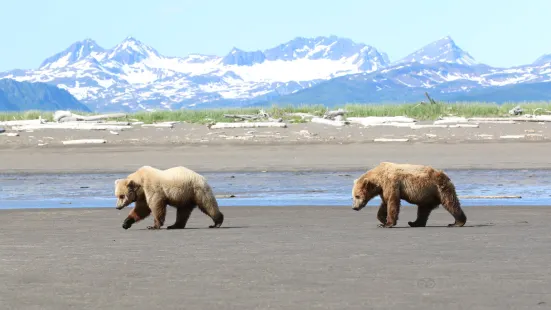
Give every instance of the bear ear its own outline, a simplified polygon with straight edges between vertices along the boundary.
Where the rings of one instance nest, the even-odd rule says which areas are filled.
[[[131,190],[135,190],[138,186],[138,185],[135,181],[131,180],[128,180],[127,185],[127,187]]]

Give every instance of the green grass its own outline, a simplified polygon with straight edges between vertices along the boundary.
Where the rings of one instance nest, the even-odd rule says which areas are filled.
[[[539,102],[509,103],[501,105],[481,102],[467,102],[461,103],[415,104],[386,105],[370,104],[345,104],[331,109],[342,108],[349,112],[345,116],[352,117],[377,116],[406,116],[421,120],[434,120],[441,116],[451,115],[469,117],[494,117],[509,116],[508,111],[518,104],[524,109],[524,113],[532,114],[536,108],[538,114],[546,114],[545,110],[551,110],[551,102]],[[166,121],[181,121],[191,123],[228,122],[235,121],[232,119],[224,118],[224,114],[258,114],[258,108],[217,109],[141,112],[129,114],[126,120],[136,120],[151,123]],[[303,106],[274,106],[270,108],[264,109],[272,118],[282,118],[288,122],[301,122],[301,117],[286,115],[290,113],[307,113],[320,116],[328,109],[321,105],[305,105]],[[52,121],[53,112],[29,111],[23,112],[0,112],[0,121],[34,119],[40,116],[44,119]]]

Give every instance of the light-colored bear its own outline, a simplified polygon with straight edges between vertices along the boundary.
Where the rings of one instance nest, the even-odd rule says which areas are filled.
[[[393,227],[397,224],[401,199],[418,206],[416,221],[407,223],[412,227],[425,227],[431,212],[441,204],[455,219],[454,223],[447,226],[452,227],[460,227],[464,225],[467,219],[460,205],[454,185],[448,176],[442,171],[423,165],[402,164],[387,162],[383,162],[365,173],[354,181],[352,192],[353,198],[353,209],[359,211],[375,196],[379,195],[382,201],[377,216],[381,223],[380,227]]]
[[[217,201],[211,188],[203,176],[185,167],[175,167],[164,170],[160,170],[149,166],[143,166],[133,173],[129,175],[124,179],[116,179],[115,184],[115,194],[117,198],[117,209],[120,210],[134,202],[135,206],[123,223],[122,228],[127,229],[135,223],[141,221],[152,213],[154,218],[154,225],[146,228],[151,229],[159,229],[164,225],[167,205],[177,208],[176,221],[166,229],[184,229],[192,211],[196,207],[209,216],[215,223],[209,228],[218,228],[223,224],[224,216],[219,210]]]

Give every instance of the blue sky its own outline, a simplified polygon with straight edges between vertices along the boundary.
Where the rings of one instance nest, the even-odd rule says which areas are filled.
[[[61,0],[19,0],[3,2],[0,14],[0,70],[36,68],[46,58],[64,49],[74,42],[90,37],[104,48],[111,48],[128,36],[133,36],[168,56],[184,56],[190,53],[198,53],[224,55],[234,46],[246,50],[265,49],[287,41],[297,36],[337,35],[368,44],[387,53],[393,61],[439,38],[450,35],[460,47],[467,51],[478,61],[495,66],[509,66],[530,63],[543,54],[551,53],[550,24],[551,1],[537,0],[512,1],[482,0],[376,0],[341,0],[337,1],[285,0],[271,1],[233,0],[229,1],[215,0],[110,0],[79,1]]]

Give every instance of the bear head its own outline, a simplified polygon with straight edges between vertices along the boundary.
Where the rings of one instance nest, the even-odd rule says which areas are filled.
[[[370,200],[374,197],[380,194],[380,190],[378,186],[367,177],[362,177],[353,181],[354,183],[352,191],[353,201],[353,210],[358,211],[365,207]]]
[[[124,208],[137,200],[139,192],[141,186],[134,181],[129,179],[117,179],[115,182],[115,195],[117,198],[117,202],[116,209],[120,210]]]

